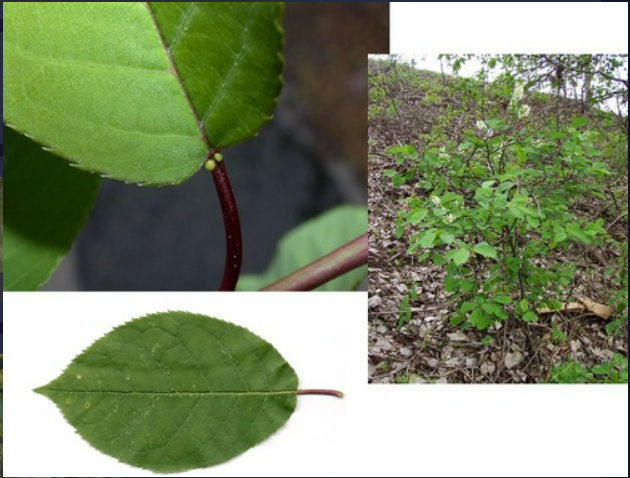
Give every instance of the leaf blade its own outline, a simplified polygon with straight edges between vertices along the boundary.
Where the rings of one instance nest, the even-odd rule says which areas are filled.
[[[106,5],[89,2],[80,4],[56,3],[51,4],[7,2],[2,6],[5,20],[3,70],[4,120],[16,130],[27,133],[37,141],[52,148],[58,156],[80,164],[85,169],[126,181],[154,184],[181,182],[201,166],[206,149],[174,76],[144,8],[137,2],[114,3]]]
[[[474,245],[473,251],[478,254],[488,258],[497,258],[497,252],[495,248],[486,242],[482,242]]]
[[[282,2],[216,2],[211,8],[202,2],[147,2],[179,74],[184,88],[191,100],[210,144],[214,147],[226,147],[251,137],[271,119],[270,113],[274,108],[282,86],[281,74],[283,63],[281,54],[283,39],[279,20],[282,15]],[[205,46],[218,45],[222,48],[199,48],[200,31],[212,32]],[[200,64],[204,69],[205,75],[199,75]]]
[[[242,327],[209,317],[182,312],[169,312],[154,314],[123,324],[99,339],[75,359],[59,377],[47,385],[36,390],[54,401],[67,419],[92,446],[127,463],[156,471],[167,472],[214,465],[228,460],[267,438],[289,419],[296,406],[298,380],[292,368],[270,344]]]
[[[319,216],[304,223],[287,233],[280,241],[270,265],[265,272],[258,274],[242,274],[236,290],[257,290],[327,254],[364,233],[367,226],[367,210],[364,206],[344,205],[335,208]],[[320,286],[315,290],[336,291],[344,291],[353,290],[367,277],[367,267],[363,266]]]
[[[3,290],[35,290],[46,283],[70,248],[94,203],[100,184],[100,178],[73,168],[64,161],[43,150],[34,142],[8,128],[3,127],[5,164],[8,173],[11,198],[7,219],[3,225],[3,240],[6,244],[4,260],[8,264],[3,279]]]
[[[190,6],[202,12],[199,23],[182,39],[187,40],[193,33],[195,58],[191,59],[190,41],[179,41],[174,52],[161,40],[159,26],[165,31],[177,17],[165,16],[160,24],[153,22],[152,7],[144,2],[80,3],[32,3],[6,2],[2,6],[6,22],[3,52],[3,119],[13,128],[48,146],[59,156],[78,164],[81,168],[120,180],[151,185],[182,183],[201,167],[210,149],[207,137],[217,142],[212,147],[228,146],[254,135],[268,120],[281,87],[282,60],[279,54],[283,35],[278,23],[283,9],[277,2],[245,2],[236,6],[227,3],[173,2],[157,7],[157,11]],[[195,112],[209,102],[209,94],[217,98],[214,118],[197,118]],[[231,54],[240,40],[245,53],[237,57]],[[208,20],[219,23],[210,36],[206,34]],[[252,63],[252,56],[265,54],[263,59]],[[244,8],[252,15],[242,17]],[[251,32],[246,42],[242,34]]]
[[[470,256],[470,252],[469,250],[464,248],[456,249],[452,257],[453,262],[458,266],[460,266],[466,262],[467,262]]]

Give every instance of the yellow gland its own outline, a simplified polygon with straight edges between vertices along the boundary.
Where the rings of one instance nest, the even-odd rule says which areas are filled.
[[[219,162],[223,161],[223,156],[220,152],[216,152],[213,157],[216,162]]]
[[[214,160],[211,159],[206,161],[204,166],[208,171],[212,171],[216,168],[217,164]]]

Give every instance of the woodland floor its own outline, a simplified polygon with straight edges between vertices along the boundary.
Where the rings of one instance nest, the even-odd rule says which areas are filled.
[[[462,330],[448,324],[453,307],[442,285],[443,269],[430,263],[414,263],[413,258],[407,255],[408,237],[395,237],[395,222],[400,199],[413,194],[423,194],[410,184],[395,189],[383,174],[386,169],[396,169],[395,160],[386,153],[391,146],[411,144],[422,152],[422,134],[429,133],[446,100],[426,105],[421,102],[426,90],[406,86],[398,92],[398,116],[371,118],[369,129],[369,284],[369,383],[527,383],[547,381],[552,367],[568,361],[576,361],[588,367],[610,361],[617,352],[627,357],[628,339],[627,321],[618,336],[610,337],[605,330],[606,321],[593,315],[548,314],[535,323],[508,320],[482,332],[472,329]],[[556,261],[569,260],[577,264],[578,269],[571,293],[573,297],[586,296],[604,305],[619,290],[618,279],[604,277],[604,271],[610,262],[614,264],[618,253],[614,250],[594,250],[577,245],[547,260]],[[626,188],[623,204],[578,204],[575,213],[594,217],[602,217],[611,235],[620,241],[627,240],[627,198],[627,169],[624,177],[619,177],[616,184]],[[401,299],[413,286],[419,298],[410,302],[412,317],[401,330],[397,327]],[[464,118],[452,126],[451,138],[456,138],[469,125]],[[553,340],[551,334],[553,323],[566,334],[567,339],[563,344]],[[489,347],[481,343],[486,335],[493,337]]]

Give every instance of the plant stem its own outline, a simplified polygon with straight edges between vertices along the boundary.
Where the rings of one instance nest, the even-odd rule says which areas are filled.
[[[333,390],[312,389],[308,390],[298,390],[296,395],[321,395],[330,396],[338,398],[344,398],[344,394],[342,392]]]
[[[265,287],[260,290],[267,291],[299,291],[312,290],[319,286],[367,263],[368,257],[368,235],[366,233],[317,260]]]
[[[236,287],[240,273],[242,261],[242,240],[240,223],[237,205],[231,185],[228,176],[224,161],[220,161],[212,171],[212,175],[219,199],[223,217],[225,233],[226,247],[224,274],[219,290],[224,291],[234,291]]]

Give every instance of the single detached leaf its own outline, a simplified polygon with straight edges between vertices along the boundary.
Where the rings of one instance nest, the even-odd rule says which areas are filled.
[[[257,290],[327,254],[365,233],[367,226],[367,209],[362,206],[343,205],[335,208],[314,219],[307,221],[288,233],[281,239],[271,263],[267,270],[261,274],[247,274],[241,275],[238,285],[238,290]],[[367,267],[361,267],[345,274],[317,288],[316,290],[337,291],[348,291],[356,289],[367,276]]]
[[[481,255],[485,257],[493,258],[497,258],[497,253],[496,249],[485,242],[483,242],[474,246],[473,251],[476,253]]]
[[[69,249],[93,205],[100,183],[100,178],[96,175],[86,173],[72,167],[66,162],[43,150],[39,145],[4,126],[4,166],[9,178],[11,200],[6,223],[7,253],[5,257],[7,268],[3,278],[3,290],[36,290],[48,280]]]
[[[157,185],[182,182],[199,169],[211,148],[228,146],[253,136],[268,121],[281,87],[282,56],[281,2],[4,2],[3,7],[3,118],[12,128],[25,133],[81,167],[120,180]]]
[[[129,464],[159,472],[171,472],[214,465],[238,455],[267,438],[288,420],[296,407],[298,379],[292,368],[271,345],[244,328],[210,317],[182,312],[168,312],[150,315],[119,326],[98,340],[76,357],[59,377],[36,391],[50,398],[80,435],[97,449]]]

